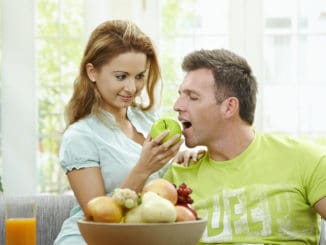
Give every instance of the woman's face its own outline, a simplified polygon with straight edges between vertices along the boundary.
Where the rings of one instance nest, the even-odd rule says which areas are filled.
[[[88,75],[91,80],[96,83],[97,88],[103,100],[102,108],[111,112],[118,111],[131,105],[137,95],[139,95],[145,84],[147,72],[147,58],[144,53],[134,52],[129,52],[118,55],[100,68],[96,70],[90,62],[86,67]]]

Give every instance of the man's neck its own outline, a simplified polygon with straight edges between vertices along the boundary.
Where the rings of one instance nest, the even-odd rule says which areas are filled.
[[[242,153],[252,142],[255,136],[255,132],[252,126],[246,125],[241,126],[234,129],[228,129],[225,134],[225,135],[220,138],[215,142],[209,146],[207,146],[210,158],[216,161],[225,161],[230,160],[236,157]]]

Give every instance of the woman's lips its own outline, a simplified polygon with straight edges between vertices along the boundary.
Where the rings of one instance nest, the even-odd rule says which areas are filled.
[[[132,96],[127,96],[119,95],[122,101],[127,102],[131,102],[132,101],[134,97]]]

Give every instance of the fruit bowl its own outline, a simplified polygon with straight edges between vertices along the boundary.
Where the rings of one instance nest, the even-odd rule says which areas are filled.
[[[135,224],[125,223],[104,223],[91,221],[81,220],[77,222],[81,233],[88,245],[105,245],[109,244],[120,245],[167,245],[165,244],[174,245],[194,245],[198,243],[204,231],[207,221],[202,219],[194,221],[190,221],[166,223],[139,223]]]

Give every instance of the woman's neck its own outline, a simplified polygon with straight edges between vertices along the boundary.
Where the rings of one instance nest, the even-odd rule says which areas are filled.
[[[106,111],[107,111],[114,116],[116,123],[120,129],[126,136],[134,141],[139,144],[142,145],[145,139],[145,138],[141,133],[137,132],[137,131],[130,120],[129,119],[127,115],[127,109],[129,108],[124,108],[116,110],[115,110],[111,108],[101,108]]]
[[[106,111],[113,115],[117,124],[123,123],[127,121],[129,121],[127,115],[127,108],[114,108],[106,106],[102,106],[101,108]]]

